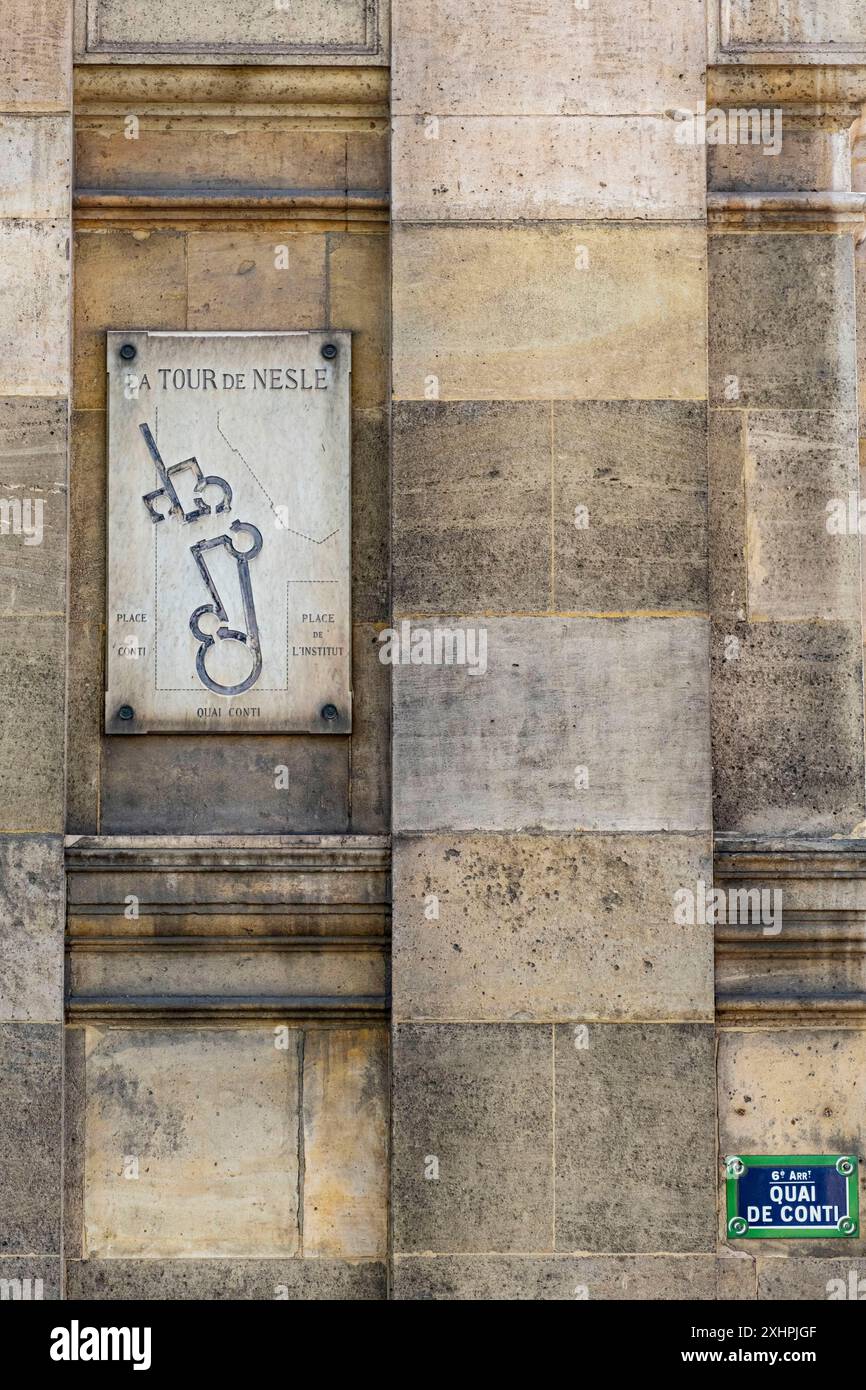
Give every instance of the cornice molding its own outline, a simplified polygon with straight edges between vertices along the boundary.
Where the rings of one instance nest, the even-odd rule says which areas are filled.
[[[829,190],[810,192],[707,192],[708,222],[712,230],[736,233],[764,232],[851,233],[859,236],[866,228],[866,193]]]

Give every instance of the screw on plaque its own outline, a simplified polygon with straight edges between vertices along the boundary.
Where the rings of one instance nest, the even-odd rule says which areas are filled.
[[[744,1235],[748,1230],[748,1224],[746,1220],[740,1216],[734,1216],[728,1222],[728,1230],[729,1234],[736,1237]]]
[[[131,721],[134,717],[134,709],[129,705],[122,705],[118,711],[118,718],[123,721]]]
[[[336,345],[332,343],[325,343],[321,349],[321,356],[327,360],[332,360],[338,356],[338,349]]]
[[[856,1234],[856,1224],[852,1217],[848,1216],[844,1216],[838,1219],[837,1228],[843,1235],[852,1236]]]
[[[854,1163],[850,1157],[843,1156],[837,1159],[835,1166],[840,1175],[847,1176],[853,1173],[854,1169]]]
[[[338,708],[333,704],[327,704],[322,708],[321,713],[322,717],[327,721],[332,722],[338,718]]]
[[[745,1166],[742,1161],[738,1156],[730,1156],[725,1159],[726,1171],[726,1175],[731,1178],[740,1178],[745,1171]]]
[[[133,361],[137,354],[137,351],[134,345],[127,342],[126,344],[122,345],[119,351],[120,358],[126,361]]]

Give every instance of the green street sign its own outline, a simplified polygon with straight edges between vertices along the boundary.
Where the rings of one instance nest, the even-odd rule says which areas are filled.
[[[726,1231],[729,1239],[761,1239],[856,1238],[859,1234],[858,1159],[851,1155],[733,1155],[725,1159],[726,1183]]]

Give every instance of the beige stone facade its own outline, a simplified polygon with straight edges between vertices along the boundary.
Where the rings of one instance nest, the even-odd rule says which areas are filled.
[[[866,829],[860,471],[866,338],[866,11],[854,0],[578,0],[517,6],[505,0],[295,0],[254,9],[238,0],[143,7],[129,0],[11,0],[0,67],[0,1199],[0,1279],[36,1281],[49,1299],[574,1299],[827,1299],[833,1280],[866,1275],[866,1238],[738,1241],[725,1224],[724,1159],[730,1153],[850,1154],[866,1162]],[[352,733],[106,733],[104,714],[107,554],[106,334],[121,329],[192,333],[328,330],[352,333]],[[780,922],[678,917],[677,900],[712,889],[780,892]]]

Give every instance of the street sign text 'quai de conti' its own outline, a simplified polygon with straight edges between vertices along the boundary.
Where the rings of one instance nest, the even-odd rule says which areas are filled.
[[[851,1238],[859,1236],[858,1159],[853,1155],[731,1155],[725,1159],[727,1208],[726,1219],[727,1236],[734,1239],[777,1238]]]
[[[223,333],[108,332],[108,535],[106,732],[137,735],[154,731],[347,733],[351,730],[350,459],[351,335],[347,332]]]

